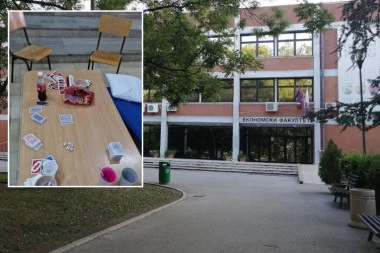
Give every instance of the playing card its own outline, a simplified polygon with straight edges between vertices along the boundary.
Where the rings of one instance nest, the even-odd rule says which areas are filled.
[[[48,85],[48,89],[49,88],[53,90],[58,90],[59,88],[57,83],[51,83]]]
[[[42,111],[42,107],[29,107],[29,113],[41,113]]]
[[[59,115],[59,117],[61,125],[63,125],[73,123],[73,118],[71,114],[66,114],[62,115]]]
[[[122,155],[124,154],[120,143],[118,142],[115,142],[111,143],[112,150],[114,155]]]
[[[43,116],[37,113],[35,115],[34,113],[31,117],[32,120],[40,124],[43,124],[46,120],[47,119]]]
[[[41,173],[42,161],[41,159],[32,159],[31,170],[31,174],[37,174]]]
[[[27,134],[27,135],[23,137],[23,138],[26,143],[31,145],[32,146],[33,146],[39,143],[40,142],[42,141],[35,136],[36,135],[31,134]]]
[[[42,159],[45,160],[54,160],[53,156],[51,155],[48,156]]]

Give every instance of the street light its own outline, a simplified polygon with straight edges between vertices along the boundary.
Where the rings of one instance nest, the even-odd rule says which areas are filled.
[[[366,154],[366,148],[365,129],[365,120],[364,113],[363,96],[362,77],[362,66],[364,61],[366,57],[366,50],[365,48],[361,48],[361,49],[356,50],[354,57],[356,63],[359,69],[360,85],[360,89],[361,113],[360,118],[361,122],[362,140],[363,149],[363,153]]]

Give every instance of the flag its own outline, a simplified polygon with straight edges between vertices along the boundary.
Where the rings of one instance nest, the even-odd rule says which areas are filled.
[[[301,99],[301,94],[302,90],[301,92],[300,88],[296,88],[295,91],[295,98],[297,103],[301,103],[302,97]]]
[[[308,89],[307,87],[306,92],[304,95],[302,110],[304,118],[309,112],[309,108],[310,110],[309,103],[309,94]]]

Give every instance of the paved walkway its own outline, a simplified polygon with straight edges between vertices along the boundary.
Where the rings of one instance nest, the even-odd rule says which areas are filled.
[[[141,253],[156,252],[272,252],[325,252],[344,252],[353,253],[376,252],[377,244],[367,242],[368,231],[346,226],[350,219],[350,214],[346,203],[342,210],[338,208],[326,186],[318,184],[299,184],[296,177],[278,176],[250,175],[237,173],[230,173],[172,170],[171,186],[182,189],[188,194],[186,199],[180,202],[117,230],[100,236],[89,242],[78,246],[68,252],[137,252]],[[158,169],[144,169],[144,181],[158,183]]]

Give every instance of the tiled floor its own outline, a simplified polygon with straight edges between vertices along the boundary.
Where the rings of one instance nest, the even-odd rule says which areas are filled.
[[[25,64],[15,64],[14,75],[14,82],[9,85],[9,125],[9,185],[17,185],[18,171],[18,154],[20,139],[20,117],[22,105],[22,89],[23,77],[27,69]],[[123,62],[120,68],[119,74],[126,74],[142,78],[142,66],[141,62]],[[52,63],[52,70],[80,70],[87,69],[87,63]],[[116,73],[116,67],[102,64],[95,63],[94,70],[101,73],[106,84],[107,84],[104,73]],[[48,70],[47,63],[43,64],[33,64],[33,70]]]

